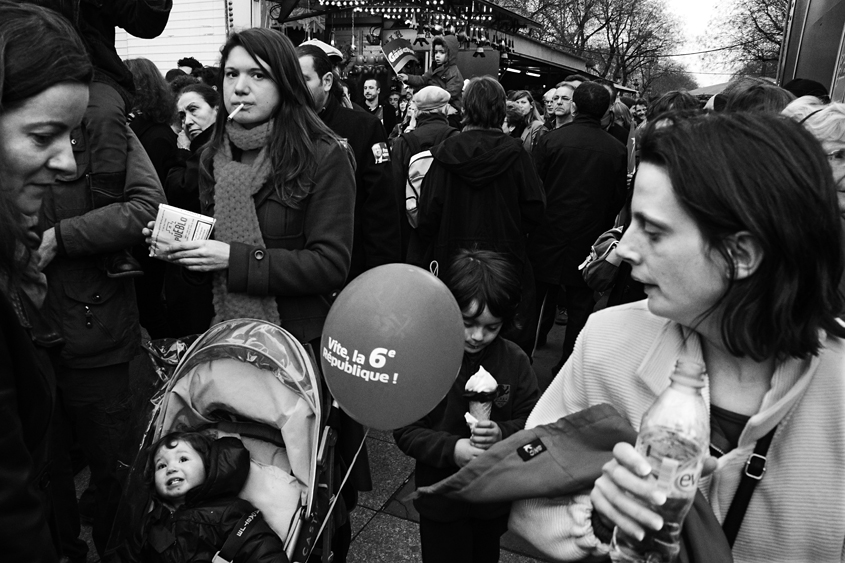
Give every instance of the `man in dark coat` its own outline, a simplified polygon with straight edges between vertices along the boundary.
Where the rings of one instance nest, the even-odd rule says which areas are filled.
[[[449,92],[437,86],[427,86],[413,96],[417,111],[416,118],[416,128],[397,137],[393,143],[392,158],[397,201],[404,202],[410,159],[414,155],[432,148],[449,137],[458,134],[458,130],[450,125],[447,118],[450,96]],[[407,219],[404,206],[399,205],[400,221],[402,237],[402,257],[406,257],[411,231],[411,226]]]
[[[385,130],[377,118],[372,114],[343,107],[339,101],[342,94],[332,72],[331,62],[325,52],[313,45],[301,45],[297,50],[301,66],[318,113],[323,122],[339,136],[345,139],[353,151],[357,163],[355,172],[356,190],[352,260],[347,283],[365,271],[381,265],[401,261],[399,214],[398,202],[394,193],[393,174]]]
[[[555,376],[573,350],[575,341],[594,306],[592,292],[585,283],[578,268],[589,253],[592,244],[600,234],[611,227],[625,200],[626,180],[626,147],[601,128],[600,121],[610,105],[610,94],[601,84],[583,82],[573,93],[573,122],[542,137],[534,151],[533,155],[546,192],[547,203],[545,216],[541,225],[530,238],[527,250],[535,272],[537,295],[534,320],[538,323],[542,307],[554,307],[560,286],[565,286],[568,321],[561,358],[552,371]],[[541,377],[541,390],[551,381]]]

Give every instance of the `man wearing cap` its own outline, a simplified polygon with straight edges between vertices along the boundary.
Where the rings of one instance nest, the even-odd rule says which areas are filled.
[[[437,86],[428,86],[418,91],[412,98],[416,109],[416,128],[397,137],[393,145],[393,175],[395,180],[397,201],[402,202],[405,198],[405,188],[411,156],[430,149],[449,137],[457,134],[458,130],[449,125],[447,118],[450,98],[449,92]],[[411,228],[404,214],[404,208],[400,204],[400,212],[403,216],[400,220],[402,236],[402,256],[406,256]]]
[[[317,46],[302,44],[296,50],[305,80],[314,100],[317,113],[325,124],[348,143],[356,158],[356,196],[352,259],[347,283],[365,271],[380,265],[401,261],[400,243],[399,208],[395,194],[391,159],[385,131],[378,119],[370,113],[343,107],[341,103],[342,91],[332,71],[331,61],[325,52]]]

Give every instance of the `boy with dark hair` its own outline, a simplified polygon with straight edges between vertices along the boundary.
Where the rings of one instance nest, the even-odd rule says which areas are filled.
[[[461,250],[453,260],[445,279],[462,312],[465,329],[464,356],[459,374],[447,395],[434,410],[417,422],[394,431],[394,438],[402,451],[417,460],[415,475],[417,487],[433,484],[453,474],[493,445],[521,429],[539,396],[536,378],[526,354],[515,344],[499,336],[514,322],[520,301],[521,273],[504,255],[490,251]],[[510,503],[476,504],[430,495],[413,500],[420,515],[420,533],[423,563],[493,563],[499,561],[499,537],[506,532]],[[474,410],[474,402],[486,403],[485,414],[474,422],[467,416],[468,410]]]

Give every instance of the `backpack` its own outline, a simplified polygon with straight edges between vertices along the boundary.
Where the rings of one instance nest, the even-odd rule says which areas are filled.
[[[409,162],[405,188],[405,208],[408,221],[413,228],[418,227],[418,209],[423,181],[433,161],[431,150],[422,150],[419,141],[412,136],[401,135],[408,145],[412,155]],[[457,131],[451,128],[447,128],[438,134],[432,146],[436,146]]]

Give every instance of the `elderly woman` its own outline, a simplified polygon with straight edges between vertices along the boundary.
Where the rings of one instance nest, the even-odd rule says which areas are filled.
[[[786,116],[790,117],[802,124],[822,145],[832,171],[837,190],[838,204],[841,216],[845,217],[845,103],[832,103],[826,104],[814,96],[802,96],[789,104],[782,112]]]
[[[705,365],[708,377],[703,394],[709,405],[712,455],[699,487],[720,524],[739,501],[737,493],[747,462],[764,436],[771,440],[764,474],[746,504],[731,551],[737,563],[780,561],[841,561],[845,544],[845,483],[837,473],[845,454],[845,380],[841,377],[845,355],[845,329],[834,316],[842,304],[836,289],[843,270],[840,226],[832,177],[820,144],[794,122],[768,114],[707,114],[676,121],[671,113],[646,127],[632,203],[632,221],[616,251],[632,267],[632,277],[644,284],[647,300],[600,311],[591,317],[572,355],[527,420],[530,428],[600,403],[610,403],[635,428],[656,397],[667,387],[674,363],[682,357]],[[614,525],[636,538],[664,526],[658,511],[665,498],[650,475],[652,465],[629,444],[618,444],[592,489],[568,498],[523,500],[515,508],[511,526],[550,556],[567,561],[608,554]]]
[[[832,103],[826,104],[818,98],[813,96],[802,96],[789,104],[781,113],[796,120],[816,138],[822,145],[828,160],[836,187],[839,212],[841,218],[845,223],[845,103]],[[839,283],[839,292],[845,301],[845,275]],[[845,310],[842,310],[840,316],[845,315]]]
[[[58,561],[50,532],[46,496],[48,431],[54,409],[55,381],[49,361],[35,347],[40,342],[36,309],[44,297],[43,276],[32,268],[40,237],[33,226],[40,212],[46,184],[54,183],[59,176],[76,171],[70,133],[82,120],[88,101],[88,86],[94,73],[84,47],[68,23],[51,11],[28,5],[0,0],[0,85],[0,285],[0,476],[0,542],[4,560],[36,563]]]

